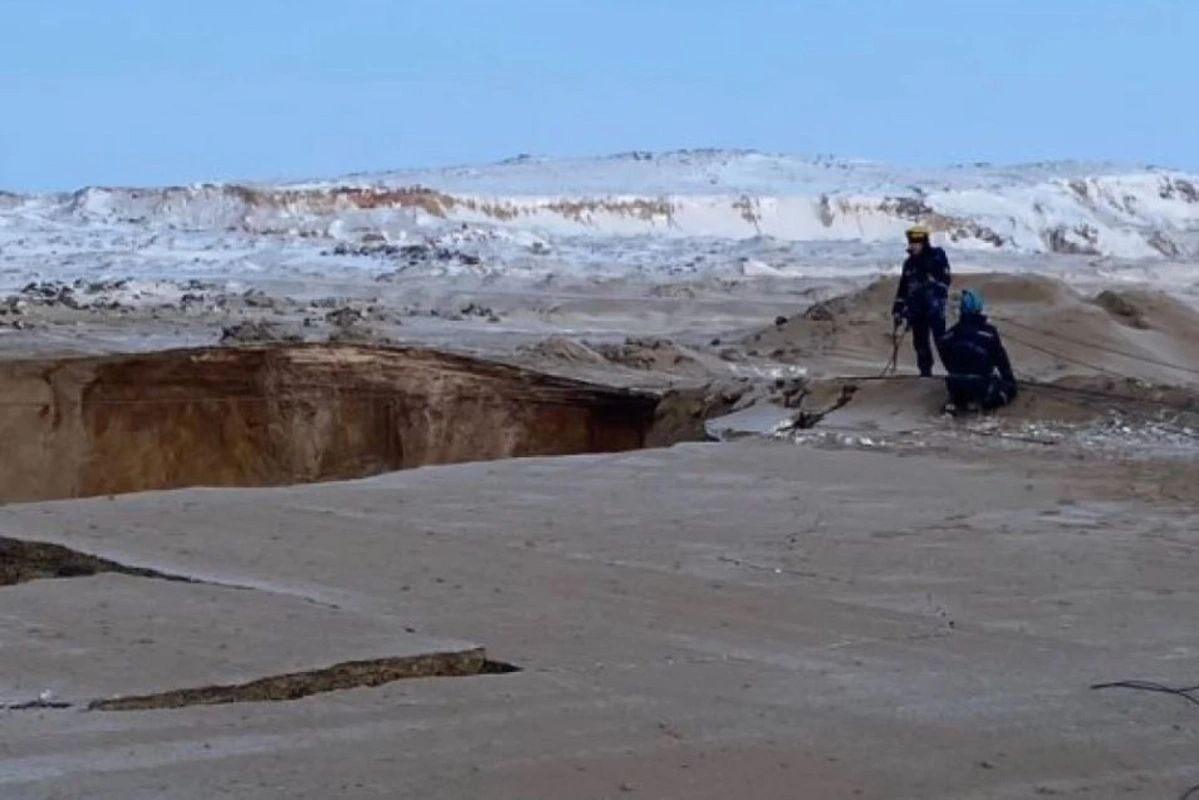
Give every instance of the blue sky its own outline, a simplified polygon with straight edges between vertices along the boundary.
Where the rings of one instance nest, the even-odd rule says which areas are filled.
[[[89,184],[159,184],[221,179],[330,176],[350,171],[493,161],[521,153],[572,155],[709,146],[864,157],[912,165],[1075,158],[1199,168],[1199,73],[1192,56],[1199,15],[1197,0],[705,0],[202,0],[0,0],[0,81],[5,112],[0,122],[0,188],[15,190],[67,189]]]

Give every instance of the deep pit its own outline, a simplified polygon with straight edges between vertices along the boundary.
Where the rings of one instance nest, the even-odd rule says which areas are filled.
[[[662,441],[653,435],[658,399],[655,395],[588,384],[467,357],[414,348],[379,348],[344,345],[294,345],[269,347],[205,349],[45,361],[0,362],[0,430],[7,452],[0,469],[0,502],[48,500],[197,486],[268,486],[357,478],[405,468],[525,456],[544,456],[626,451]]]

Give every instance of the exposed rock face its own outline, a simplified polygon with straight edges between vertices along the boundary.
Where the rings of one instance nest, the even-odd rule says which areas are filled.
[[[87,496],[190,486],[258,486],[353,478],[402,468],[509,457],[619,451],[643,447],[655,418],[656,396],[589,385],[502,365],[427,350],[316,345],[174,351],[142,355],[0,363],[0,431],[7,455],[0,465],[0,502]]]

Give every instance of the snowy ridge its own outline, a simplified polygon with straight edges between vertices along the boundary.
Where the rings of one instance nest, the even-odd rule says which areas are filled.
[[[173,231],[235,232],[252,236],[356,241],[367,235],[403,242],[468,227],[477,237],[542,241],[637,237],[747,239],[766,238],[787,242],[887,244],[891,249],[912,222],[926,223],[954,249],[997,254],[1072,254],[1132,260],[1199,259],[1199,176],[1158,168],[1064,163],[998,167],[978,165],[929,170],[901,169],[870,162],[768,155],[754,152],[706,150],[659,154],[633,153],[597,159],[551,160],[523,157],[491,166],[350,175],[342,179],[270,184],[220,184],[152,189],[89,188],[71,194],[0,198],[0,229],[67,228],[95,230],[116,227]]]
[[[598,159],[552,160],[521,158],[492,166],[358,175],[336,182],[297,183],[296,188],[315,189],[349,185],[380,190],[423,185],[481,208],[501,209],[520,221],[554,233],[655,234],[733,238],[768,236],[791,241],[872,242],[893,241],[914,221],[926,222],[958,246],[1026,253],[1069,253],[1133,259],[1199,257],[1199,176],[1159,168],[1065,162],[1001,167],[977,165],[931,170],[901,169],[871,162],[769,155],[751,151],[705,151],[633,153]]]

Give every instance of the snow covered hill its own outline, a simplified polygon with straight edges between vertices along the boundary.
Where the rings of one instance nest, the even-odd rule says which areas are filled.
[[[1161,169],[1066,163],[1024,165],[1005,169],[981,164],[934,170],[900,169],[869,162],[710,150],[664,153],[629,153],[602,159],[550,160],[523,157],[489,167],[358,175],[334,183],[312,182],[292,187],[297,190],[328,191],[347,186],[378,192],[420,186],[437,191],[448,215],[473,221],[499,220],[555,232],[727,237],[769,236],[790,241],[894,241],[912,221],[926,222],[959,246],[1033,253],[1075,253],[1130,258],[1199,256],[1199,176]]]
[[[869,162],[800,158],[739,151],[685,151],[661,154],[633,153],[598,159],[550,160],[522,157],[492,166],[352,175],[345,178],[280,185],[210,185],[162,189],[86,189],[70,195],[6,200],[4,205],[81,223],[147,223],[187,229],[229,227],[260,233],[286,233],[336,237],[373,231],[392,236],[443,222],[525,229],[544,235],[653,235],[732,238],[767,236],[789,241],[892,242],[914,221],[926,222],[957,247],[1029,253],[1076,253],[1129,259],[1199,257],[1199,176],[1163,169],[1063,163],[1000,167],[977,165],[928,170],[893,168]]]
[[[1002,167],[980,164],[925,170],[830,158],[803,158],[744,151],[702,150],[562,160],[521,157],[489,166],[362,174],[299,182],[209,184],[162,188],[87,188],[70,194],[26,196],[0,192],[0,262],[13,277],[47,270],[129,275],[196,272],[206,264],[226,276],[285,267],[320,274],[330,269],[356,270],[368,264],[436,275],[463,270],[486,274],[633,273],[664,275],[733,270],[743,274],[852,274],[892,270],[902,254],[902,231],[915,221],[931,225],[938,241],[952,248],[954,264],[1092,274],[1119,262],[1122,280],[1193,282],[1193,263],[1199,260],[1199,176],[1162,168],[1066,162]]]

